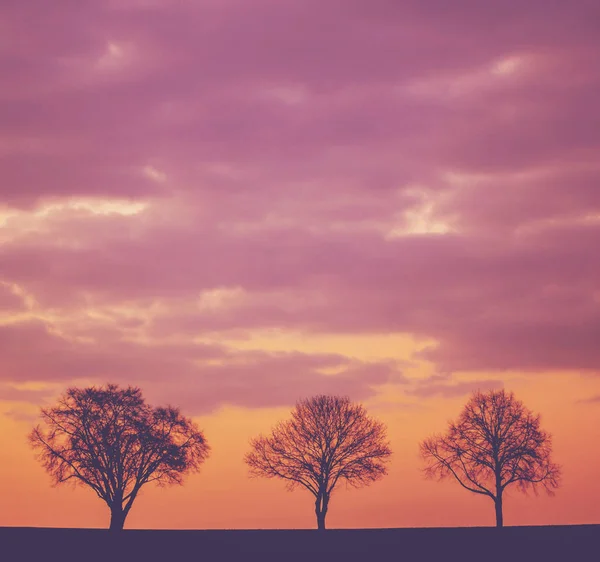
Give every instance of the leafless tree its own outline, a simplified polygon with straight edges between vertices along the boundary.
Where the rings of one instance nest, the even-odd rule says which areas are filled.
[[[310,491],[315,497],[315,510],[318,529],[324,530],[331,495],[336,485],[342,481],[356,487],[367,485],[388,473],[385,464],[392,453],[386,438],[386,428],[382,423],[370,418],[362,405],[352,403],[345,397],[319,395],[298,402],[291,414],[291,419],[278,423],[269,436],[260,436],[251,441],[251,451],[244,457],[252,476],[276,477],[286,480],[290,489],[300,486]]]
[[[540,415],[535,415],[510,393],[502,390],[484,393],[475,391],[456,422],[450,422],[446,435],[436,435],[422,442],[420,446],[422,456],[426,464],[425,472],[428,477],[444,478],[450,476],[454,477],[462,487],[474,493],[488,496],[495,502],[496,526],[503,527],[503,512],[502,508],[503,494],[507,487],[514,484],[524,492],[531,488],[535,493],[540,486],[552,495],[560,480],[560,467],[551,461],[552,447],[551,436],[540,428]]]
[[[111,509],[110,530],[121,530],[128,514],[142,486],[153,481],[159,485],[181,484],[186,473],[197,471],[208,455],[209,449],[203,434],[191,420],[181,415],[179,410],[170,406],[153,408],[145,403],[140,389],[135,387],[120,388],[111,383],[105,387],[69,388],[55,406],[41,410],[42,423],[33,429],[29,437],[31,445],[38,453],[39,459],[56,484],[71,481],[91,488]]]

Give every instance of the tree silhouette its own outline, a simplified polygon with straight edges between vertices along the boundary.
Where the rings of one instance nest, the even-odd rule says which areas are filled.
[[[550,435],[540,428],[540,415],[535,415],[511,394],[501,390],[484,393],[475,392],[465,406],[457,422],[450,422],[446,435],[436,435],[422,442],[420,446],[422,456],[426,463],[425,476],[443,478],[453,476],[462,487],[472,492],[490,497],[494,501],[497,527],[503,527],[502,501],[504,490],[514,483],[524,492],[531,488],[535,493],[540,486],[552,495],[560,480],[560,467],[551,461],[552,444]]]
[[[318,529],[324,530],[331,494],[337,484],[341,481],[356,487],[367,485],[387,474],[385,464],[392,453],[386,438],[386,429],[382,423],[370,418],[362,405],[352,403],[345,397],[319,395],[298,402],[291,414],[291,419],[278,423],[269,436],[260,436],[251,441],[251,451],[244,457],[252,476],[278,477],[287,481],[289,490],[301,485],[315,496],[315,510]]]
[[[30,442],[43,466],[53,478],[55,485],[69,481],[90,487],[111,509],[110,530],[121,530],[128,514],[142,486],[155,481],[158,485],[181,484],[186,473],[197,471],[208,455],[209,449],[203,434],[191,420],[181,415],[179,410],[170,406],[153,408],[145,403],[140,389],[136,387],[121,388],[110,383],[107,387],[69,388],[55,407],[41,410],[42,424],[33,429],[29,436]]]

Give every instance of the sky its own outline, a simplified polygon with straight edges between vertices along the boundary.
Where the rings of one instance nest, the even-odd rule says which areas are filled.
[[[0,15],[0,525],[106,527],[109,509],[88,489],[53,488],[26,441],[41,406],[50,405],[67,387],[114,383],[140,386],[150,404],[174,404],[200,424],[213,451],[199,474],[189,477],[183,487],[143,490],[125,525],[131,528],[290,528],[315,526],[311,496],[276,481],[249,479],[242,459],[251,438],[288,416],[295,400],[318,393],[346,394],[387,425],[394,456],[386,479],[360,490],[340,488],[331,500],[328,527],[493,525],[493,503],[450,482],[425,481],[417,444],[456,417],[474,389],[506,388],[542,417],[542,427],[554,436],[554,460],[563,466],[563,483],[553,498],[511,492],[505,499],[505,524],[600,523],[600,114],[600,7],[595,0],[403,0],[3,0]]]

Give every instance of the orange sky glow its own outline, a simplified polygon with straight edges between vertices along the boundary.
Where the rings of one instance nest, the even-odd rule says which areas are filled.
[[[508,490],[503,512],[506,525],[600,523],[600,214],[599,13],[593,2],[505,1],[401,2],[348,0],[344,8],[329,0],[253,1],[97,0],[58,11],[50,1],[32,10],[23,2],[1,2],[0,177],[0,526],[107,527],[110,511],[89,489],[52,486],[26,440],[41,409],[70,387],[110,383],[139,386],[150,405],[175,405],[200,424],[213,451],[199,473],[188,477],[183,487],[143,488],[126,522],[126,529],[314,528],[313,498],[305,491],[288,492],[280,481],[249,478],[243,459],[250,439],[287,417],[297,399],[323,393],[349,396],[387,425],[393,453],[388,476],[364,489],[335,489],[327,519],[329,528],[494,525],[493,501],[464,491],[456,482],[424,480],[418,442],[446,428],[475,390],[507,389],[542,418],[542,427],[553,435],[554,461],[562,466],[563,478],[554,498]]]

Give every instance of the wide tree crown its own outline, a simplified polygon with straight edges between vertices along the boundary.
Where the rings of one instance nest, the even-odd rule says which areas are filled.
[[[260,436],[251,442],[251,451],[245,458],[252,475],[281,478],[287,480],[290,487],[300,485],[310,490],[313,494],[330,493],[341,479],[353,486],[365,485],[386,475],[386,463],[391,455],[385,427],[382,423],[369,417],[362,405],[353,403],[346,397],[319,395],[298,402],[291,414],[291,418],[276,425],[269,436]]]
[[[450,422],[446,434],[430,437],[421,444],[421,453],[426,462],[426,474],[431,477],[436,476],[442,478],[453,475],[466,489],[494,497],[514,482],[523,490],[530,488],[534,490],[540,485],[550,492],[559,485],[560,468],[551,461],[552,443],[550,434],[541,429],[540,416],[532,413],[510,392],[503,390],[493,390],[485,393],[479,392],[474,393],[455,422]]]
[[[110,505],[134,499],[141,486],[152,481],[162,485],[181,482],[185,474],[198,468],[208,455],[209,448],[202,433],[193,422],[171,406],[154,408],[145,403],[140,389],[136,387],[121,388],[111,383],[105,387],[69,388],[54,407],[41,409],[42,422],[30,433],[30,441],[43,465],[57,484],[68,481],[73,481],[90,487]]]

